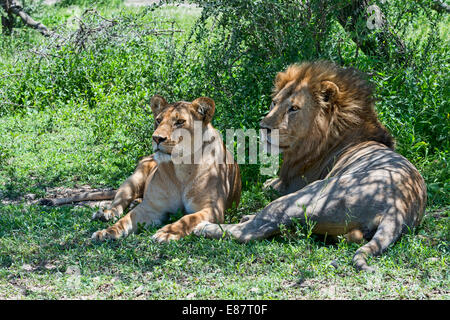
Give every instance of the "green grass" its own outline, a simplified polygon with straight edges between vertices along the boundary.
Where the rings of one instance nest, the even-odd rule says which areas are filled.
[[[359,246],[342,241],[330,244],[315,236],[309,237],[306,229],[299,228],[295,234],[286,234],[270,240],[241,244],[231,240],[209,240],[190,236],[177,242],[159,244],[152,241],[151,236],[157,229],[150,229],[116,242],[92,243],[90,237],[92,233],[110,224],[89,219],[95,209],[73,206],[54,208],[28,204],[22,199],[25,194],[34,194],[38,197],[44,196],[47,188],[63,186],[70,187],[83,185],[117,187],[133,170],[136,163],[136,149],[125,150],[127,131],[118,125],[112,138],[99,144],[93,131],[94,118],[88,109],[77,109],[69,106],[52,113],[43,111],[21,116],[8,116],[0,118],[0,144],[6,152],[0,176],[2,196],[17,200],[18,204],[0,205],[0,299],[76,299],[80,298],[103,299],[333,299],[449,299],[449,222],[450,207],[429,208],[421,226],[412,233],[405,235],[381,257],[370,258],[369,263],[378,270],[376,274],[358,273],[353,268],[351,258]],[[240,207],[229,212],[227,222],[236,223],[242,215],[252,213],[267,204],[269,199],[258,184],[245,187]],[[70,272],[74,268],[80,271],[79,277]],[[331,265],[332,260],[337,263],[337,268]]]
[[[377,274],[358,273],[353,268],[351,258],[359,246],[341,241],[330,244],[315,236],[308,237],[307,230],[298,227],[296,234],[287,234],[268,240],[240,244],[232,240],[209,240],[190,236],[177,242],[159,244],[152,241],[151,236],[157,229],[150,229],[117,242],[91,243],[90,234],[110,224],[89,219],[94,209],[72,206],[53,208],[26,204],[22,196],[31,193],[40,197],[45,195],[46,188],[61,186],[68,187],[86,185],[116,187],[134,170],[136,150],[124,150],[123,141],[129,141],[119,125],[112,139],[98,144],[92,128],[94,119],[87,108],[79,111],[69,106],[54,113],[43,111],[21,116],[8,116],[0,118],[0,146],[14,157],[6,156],[0,176],[3,196],[18,200],[18,204],[0,205],[0,298],[52,299],[97,298],[110,299],[335,299],[449,299],[449,207],[429,208],[421,226],[412,233],[405,235],[381,257],[370,258],[369,263],[377,269]],[[251,213],[264,206],[269,200],[259,184],[245,187],[240,208],[230,211],[227,222],[237,222],[242,215]],[[72,274],[74,268],[80,271],[79,276]]]
[[[157,244],[149,238],[156,229],[145,231],[116,242],[95,243],[89,240],[91,233],[105,227],[106,223],[89,221],[93,210],[68,206],[57,208],[21,205],[8,206],[2,205],[0,209],[0,298],[55,299],[89,298],[94,299],[182,299],[186,298],[211,299],[432,299],[449,299],[448,244],[448,222],[449,208],[436,211],[429,211],[421,227],[413,234],[407,234],[382,256],[370,259],[371,265],[377,268],[377,274],[357,273],[351,265],[351,258],[358,246],[341,241],[334,244],[326,244],[320,239],[306,236],[306,230],[298,227],[296,235],[289,234],[268,240],[252,242],[244,245],[231,240],[210,240],[190,236],[179,241],[166,244]],[[73,273],[74,269],[79,270],[78,275]]]
[[[34,58],[16,63],[16,54],[46,43],[35,31],[22,28],[16,29],[14,37],[0,36],[0,88],[11,101],[25,106],[0,105],[0,299],[98,299],[422,299],[450,299],[449,248],[449,193],[448,150],[444,128],[448,125],[448,103],[442,91],[442,75],[428,71],[420,81],[415,81],[414,74],[406,79],[388,73],[375,77],[381,119],[395,135],[399,144],[398,150],[412,161],[424,176],[428,185],[429,203],[422,225],[404,236],[381,256],[369,258],[369,264],[378,270],[375,274],[357,273],[350,260],[359,246],[340,239],[333,244],[311,234],[303,226],[269,240],[240,244],[232,240],[211,240],[190,236],[176,242],[158,244],[151,240],[155,227],[117,242],[94,243],[89,239],[92,233],[110,224],[89,219],[95,209],[77,206],[49,207],[28,204],[24,196],[44,197],[49,188],[83,186],[116,188],[132,173],[139,158],[151,152],[152,116],[142,106],[153,93],[163,93],[173,99],[187,99],[201,95],[221,95],[202,77],[198,83],[190,80],[204,65],[196,66],[196,60],[170,63],[170,41],[182,41],[199,15],[198,9],[180,9],[168,7],[147,15],[140,15],[141,23],[175,19],[176,27],[186,31],[173,39],[144,37],[141,43],[131,41],[124,47],[109,45],[76,54],[65,48],[60,59]],[[251,127],[266,106],[264,92],[257,100],[227,101],[228,95],[218,103],[214,123],[220,130],[230,126]],[[235,224],[242,215],[254,213],[270,201],[270,195],[264,193],[261,187],[265,178],[256,174],[258,167],[254,165],[241,165],[244,190],[239,208],[230,211],[225,221]],[[72,31],[78,26],[75,18],[85,10],[87,1],[67,1],[61,5],[36,10],[34,16],[52,28],[65,22]],[[124,8],[118,0],[113,7],[99,5],[97,9],[104,17],[139,15],[143,8]],[[21,73],[20,67],[27,71],[23,81],[14,81],[1,75]],[[367,58],[361,57],[357,66],[363,69],[370,65]],[[251,85],[244,85],[242,95],[255,94]],[[344,59],[352,62],[353,52],[343,50]],[[246,105],[244,109],[232,110],[237,101]],[[223,81],[229,84],[236,80],[223,77]]]

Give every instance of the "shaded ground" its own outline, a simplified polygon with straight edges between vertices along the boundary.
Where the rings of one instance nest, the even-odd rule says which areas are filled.
[[[298,229],[296,235],[279,236],[274,239],[241,244],[231,240],[209,240],[190,236],[180,241],[163,244],[158,244],[150,240],[155,228],[116,242],[94,243],[89,240],[90,233],[109,224],[90,220],[92,209],[74,206],[52,207],[26,206],[0,206],[0,225],[7,226],[0,231],[0,299],[450,299],[448,262],[443,235],[440,231],[445,225],[445,219],[441,212],[439,220],[428,214],[416,234],[406,234],[399,242],[380,257],[370,259],[370,264],[378,269],[375,274],[357,273],[351,265],[351,258],[358,246],[341,242],[331,245],[326,245],[315,237],[306,238],[304,230]]]

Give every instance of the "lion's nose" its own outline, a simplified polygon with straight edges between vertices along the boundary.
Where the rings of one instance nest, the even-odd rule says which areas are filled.
[[[157,136],[159,135],[153,135],[152,137],[154,141],[158,144],[159,144],[165,141],[166,139],[167,141],[167,137]]]

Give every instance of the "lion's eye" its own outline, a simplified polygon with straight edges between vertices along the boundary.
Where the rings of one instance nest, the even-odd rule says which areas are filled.
[[[156,124],[159,125],[161,123],[161,119],[160,118],[156,118],[158,119],[155,119]]]
[[[288,112],[292,112],[297,111],[300,109],[298,106],[294,105],[290,107],[288,111]]]
[[[185,122],[185,120],[181,119],[178,120],[174,123],[178,126],[183,125]]]

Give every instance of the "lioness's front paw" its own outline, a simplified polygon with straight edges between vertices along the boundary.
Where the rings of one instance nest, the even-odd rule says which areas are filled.
[[[171,240],[180,240],[178,239],[182,238],[182,234],[178,232],[171,230],[166,226],[166,227],[159,229],[151,238],[161,243],[162,242],[167,242]]]
[[[116,209],[104,209],[100,208],[98,211],[93,214],[92,219],[93,220],[98,220],[96,219],[103,221],[108,221],[112,219],[116,219],[118,216]]]
[[[106,230],[104,229],[105,230],[100,230],[93,233],[91,237],[92,240],[99,241],[103,241],[107,239],[106,235]]]
[[[99,231],[93,233],[91,237],[92,240],[97,241],[104,241],[108,239],[112,239],[115,240],[119,238],[120,237],[119,233],[114,230],[108,228],[108,229],[99,230]]]

